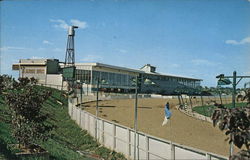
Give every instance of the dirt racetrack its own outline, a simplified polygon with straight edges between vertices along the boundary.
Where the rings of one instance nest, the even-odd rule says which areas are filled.
[[[138,130],[151,135],[175,142],[181,144],[204,150],[210,152],[226,156],[228,156],[229,152],[229,146],[228,141],[224,141],[227,137],[217,127],[213,127],[210,123],[203,121],[187,116],[179,111],[175,107],[179,101],[175,99],[138,99]],[[134,120],[134,99],[124,99],[126,100],[121,100],[99,101],[99,116],[102,118],[133,128]],[[170,107],[172,112],[172,116],[170,121],[166,126],[161,126],[162,122],[164,118],[164,105],[166,101],[170,101]],[[90,103],[85,103],[83,108],[90,113],[95,114],[95,102],[88,102]],[[235,152],[237,151],[235,148]]]

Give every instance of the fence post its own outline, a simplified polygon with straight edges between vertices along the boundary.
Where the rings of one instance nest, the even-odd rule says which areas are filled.
[[[191,98],[191,96],[189,96],[189,98],[191,109],[192,111],[193,106]]]
[[[74,101],[73,100],[75,99],[72,99],[71,108],[71,118],[73,118],[73,114],[74,106]]]
[[[175,146],[172,142],[170,143],[171,149],[171,159],[174,160],[175,160]]]
[[[101,138],[102,140],[101,141],[104,146],[104,120],[101,120],[102,129],[101,134]]]
[[[113,150],[115,150],[116,146],[116,126],[117,125],[113,124]]]
[[[86,111],[84,111],[84,129],[87,130],[88,125],[87,121],[87,117],[88,115]]]
[[[208,153],[206,153],[206,158],[207,160],[211,160],[211,155]]]
[[[83,110],[80,111],[84,113],[81,113],[82,118],[81,119],[82,122],[83,120],[83,124],[81,121],[81,126],[82,124],[81,128],[84,129],[85,129],[85,114]]]
[[[72,102],[70,98],[68,98],[68,113],[72,119],[72,103],[70,102]]]
[[[181,103],[180,96],[178,95],[179,106],[183,105]]]
[[[81,125],[81,108],[79,108],[80,115],[79,118],[79,124],[80,128],[82,128]]]
[[[89,114],[87,114],[88,116],[88,123],[87,123],[88,125],[88,129],[87,129],[90,134],[90,118]]]
[[[130,153],[130,131],[127,127],[127,151],[128,157],[129,159],[131,154]]]
[[[95,115],[95,138],[97,141],[98,137],[98,119]]]
[[[202,106],[204,106],[204,103],[202,95],[201,94],[201,98]]]
[[[149,160],[149,139],[147,135],[145,135],[145,146],[146,144],[145,148],[146,156],[146,160]]]

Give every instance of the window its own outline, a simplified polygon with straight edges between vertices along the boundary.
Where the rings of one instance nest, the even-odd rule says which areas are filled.
[[[44,74],[45,72],[45,70],[43,69],[37,69],[37,72],[35,73],[40,74]]]
[[[89,84],[90,82],[91,75],[91,71],[89,70],[76,70],[76,80],[79,80],[84,83]]]
[[[35,74],[35,69],[25,69],[25,73],[34,74]]]

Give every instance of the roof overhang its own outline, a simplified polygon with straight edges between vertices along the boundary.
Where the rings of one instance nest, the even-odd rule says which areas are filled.
[[[18,64],[13,64],[12,66],[12,70],[19,70],[21,66],[46,66],[46,63],[16,63]]]

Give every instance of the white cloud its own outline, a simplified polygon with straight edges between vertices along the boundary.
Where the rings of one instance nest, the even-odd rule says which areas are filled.
[[[59,19],[55,20],[51,19],[50,21],[54,23],[58,23],[53,25],[56,29],[57,28],[68,29],[69,27],[69,25],[63,20]]]
[[[247,71],[242,74],[249,75],[250,75],[250,71]]]
[[[54,48],[53,51],[56,52],[62,52],[64,50],[60,48]]]
[[[71,24],[65,22],[67,21],[60,19],[53,20],[55,19],[50,19],[50,22],[55,23],[57,23],[52,26],[56,28],[61,28],[66,30],[68,29],[70,25],[78,26],[80,29],[84,29],[87,28],[87,22],[78,20],[76,19],[71,19],[70,22]]]
[[[226,44],[230,44],[237,45],[239,43],[235,40],[226,40],[225,42]]]
[[[121,53],[127,53],[127,50],[121,49],[117,50]]]
[[[46,40],[43,40],[42,44],[43,43],[44,44],[53,45],[53,43]]]
[[[45,50],[45,48],[41,47],[37,49],[40,51]]]
[[[225,42],[226,44],[239,45],[250,43],[250,37],[247,37],[239,41],[233,40],[226,40]]]
[[[80,60],[86,62],[95,62],[103,60],[102,59],[102,57],[97,55],[88,55],[84,58]]]
[[[177,68],[181,66],[178,64],[172,64],[172,68],[173,67]]]
[[[6,46],[3,47],[2,48],[1,46],[0,51],[4,51],[15,50],[24,50],[28,48],[20,47]]]
[[[87,23],[86,22],[75,19],[71,19],[70,22],[73,24],[71,25],[78,26],[78,27],[83,29],[87,28]]]
[[[43,57],[42,57],[32,56],[31,59],[47,59]]]
[[[219,64],[214,62],[213,62],[203,59],[194,59],[190,61],[192,62],[191,63],[194,65],[202,65],[211,66],[215,66]]]

